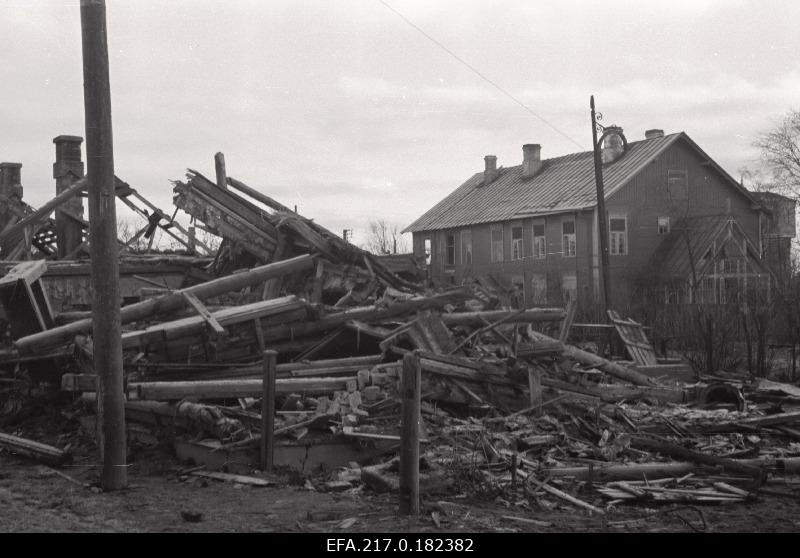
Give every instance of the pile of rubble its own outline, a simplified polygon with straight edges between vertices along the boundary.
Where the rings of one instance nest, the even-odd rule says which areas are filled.
[[[147,289],[139,301],[122,306],[126,407],[130,443],[143,440],[141,428],[169,426],[176,455],[203,468],[196,474],[235,474],[236,482],[269,483],[252,474],[258,463],[265,350],[278,352],[274,464],[310,472],[325,469],[318,489],[396,491],[402,358],[411,351],[418,356],[422,374],[422,493],[470,492],[549,508],[556,500],[602,515],[613,505],[635,502],[729,503],[756,497],[759,492],[784,493],[769,484],[800,471],[800,432],[792,426],[800,420],[800,388],[784,384],[727,377],[700,377],[689,383],[657,379],[676,366],[658,364],[637,323],[610,316],[631,360],[613,360],[568,343],[574,307],[511,309],[484,284],[441,290],[423,289],[420,276],[407,266],[402,274],[324,228],[233,178],[225,189],[190,170],[187,182],[175,182],[175,204],[196,219],[196,225],[224,239],[205,272],[215,277],[174,289]],[[0,298],[11,326],[13,344],[0,354],[0,376],[6,382],[21,382],[28,367],[48,367],[61,390],[78,394],[88,410],[94,408],[97,377],[92,365],[91,318],[88,313],[53,314],[41,283],[45,260],[17,264],[0,282]],[[57,465],[69,460],[69,452],[11,435],[0,435],[0,448]]]

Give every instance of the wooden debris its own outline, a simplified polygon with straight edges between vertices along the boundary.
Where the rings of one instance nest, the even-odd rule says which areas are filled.
[[[200,471],[189,473],[193,476],[207,478],[220,481],[259,487],[266,487],[275,486],[275,481],[269,480],[264,478],[240,475],[218,472]]]
[[[71,461],[72,457],[70,453],[56,448],[52,446],[8,434],[0,433],[0,447],[4,448],[10,452],[28,458],[53,466],[61,466]]]

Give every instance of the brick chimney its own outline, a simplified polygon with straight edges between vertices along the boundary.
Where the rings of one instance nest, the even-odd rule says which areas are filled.
[[[653,139],[660,138],[664,136],[664,131],[661,129],[650,129],[645,131],[645,138],[648,140]]]
[[[21,200],[23,195],[23,188],[21,184],[21,163],[3,162],[0,165],[0,194],[8,196],[16,196]]]
[[[523,147],[523,159],[522,178],[529,178],[534,176],[538,172],[542,165],[541,160],[541,144],[525,144]]]
[[[487,185],[497,178],[498,174],[497,165],[497,157],[493,155],[488,155],[484,157],[485,165],[483,185]]]
[[[56,195],[67,189],[79,179],[84,176],[84,164],[81,158],[81,145],[84,139],[78,136],[60,135],[53,139],[56,153],[53,174],[56,184]],[[68,200],[58,208],[55,215],[58,253],[59,258],[63,258],[73,253],[75,249],[79,247],[83,240],[82,228],[79,221],[69,218],[69,215],[78,219],[83,219],[84,210],[82,198],[77,195]]]

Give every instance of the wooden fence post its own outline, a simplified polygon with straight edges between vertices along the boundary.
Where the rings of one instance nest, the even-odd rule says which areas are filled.
[[[260,461],[262,471],[271,472],[273,467],[274,447],[274,428],[276,381],[276,363],[277,351],[267,350],[263,352],[263,374],[261,420]]]
[[[402,397],[401,422],[400,473],[399,491],[400,495],[400,503],[399,510],[401,515],[419,515],[419,454],[421,381],[421,370],[419,354],[416,352],[404,355],[401,388]]]

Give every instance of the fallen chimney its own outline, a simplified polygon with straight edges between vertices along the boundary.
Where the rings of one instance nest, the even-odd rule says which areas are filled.
[[[647,140],[659,138],[664,137],[664,131],[661,129],[650,129],[645,131],[645,137]]]
[[[529,178],[534,176],[538,172],[542,165],[541,160],[541,144],[525,144],[523,147],[523,159],[522,178]]]

